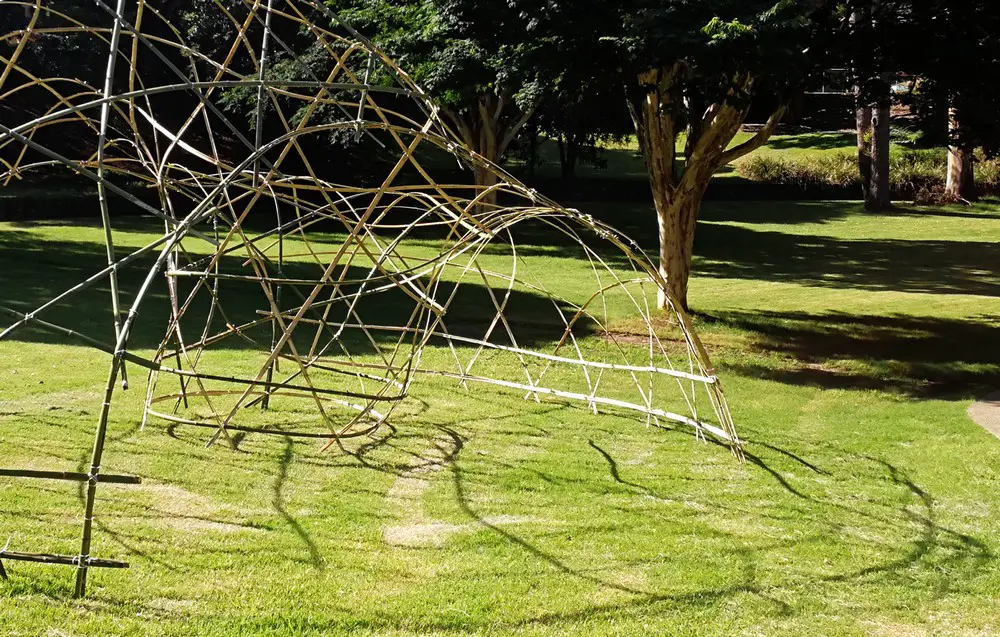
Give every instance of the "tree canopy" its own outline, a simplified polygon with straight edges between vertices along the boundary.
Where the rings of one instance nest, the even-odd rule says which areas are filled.
[[[592,53],[586,58],[592,61],[591,77],[614,76],[622,87],[646,164],[659,223],[660,271],[675,302],[687,309],[687,286],[692,259],[695,227],[702,198],[710,178],[721,167],[761,146],[775,130],[791,98],[819,63],[809,47],[822,41],[818,26],[833,4],[822,0],[583,0],[515,0],[515,5],[538,21],[544,31],[568,48],[581,47]],[[772,115],[750,140],[732,145],[754,101],[765,103]],[[683,138],[684,148],[679,152],[678,143]]]
[[[499,162],[540,103],[546,78],[551,77],[554,68],[549,43],[531,17],[503,0],[328,0],[328,4],[355,28],[372,39],[377,45],[400,62],[414,80],[435,96],[448,123],[471,149],[489,161]],[[476,168],[476,183],[489,188],[494,178],[489,171]]]

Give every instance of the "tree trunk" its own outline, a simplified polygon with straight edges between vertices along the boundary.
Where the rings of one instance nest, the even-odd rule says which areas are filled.
[[[566,175],[567,156],[566,153],[566,142],[564,133],[560,133],[556,139],[560,165],[560,174],[564,179]]]
[[[858,166],[862,189],[862,199],[866,210],[874,209],[874,203],[872,197],[872,143],[873,139],[872,122],[872,108],[863,84],[859,83],[854,86],[856,131],[857,139]],[[857,9],[851,13],[849,20],[852,29],[857,28],[865,19],[865,13]]]
[[[974,172],[974,148],[966,141],[956,108],[952,107],[949,111],[949,147],[947,177],[945,192],[948,197],[957,200],[972,201],[976,199]]]
[[[687,292],[693,257],[693,247],[697,220],[703,195],[716,166],[712,159],[694,151],[682,175],[677,175],[676,156],[677,129],[675,119],[668,106],[675,97],[670,92],[669,71],[664,71],[668,80],[659,75],[659,90],[650,91],[641,102],[633,107],[633,118],[649,174],[650,184],[657,216],[659,247],[659,272],[674,303],[685,312],[689,311]],[[660,310],[669,307],[667,294],[660,288],[657,302]],[[648,74],[640,77],[640,83],[648,85],[652,77]]]
[[[654,190],[653,194],[657,215],[660,250],[659,261],[659,270],[673,299],[685,312],[689,311],[687,292],[693,257],[693,248],[696,224],[704,190],[700,189],[667,192]],[[668,305],[666,295],[661,289],[658,295],[658,307],[665,309]]]
[[[489,115],[494,107],[492,96],[481,101],[484,105],[480,109],[478,144],[474,149],[479,155],[494,165],[498,165],[500,157],[499,140],[499,133],[496,120]],[[480,188],[477,196],[486,191],[480,198],[480,202],[477,208],[479,212],[485,212],[491,210],[496,206],[497,200],[496,192],[487,190],[496,185],[498,181],[496,174],[491,170],[477,164],[474,169],[475,184]]]
[[[957,200],[972,201],[976,200],[976,194],[974,174],[974,153],[972,148],[966,147],[950,147],[948,157],[948,170],[945,194]]]
[[[528,152],[526,172],[529,177],[533,178],[536,176],[536,172],[538,161],[538,156],[539,136],[537,129],[533,129],[530,134],[528,140]]]
[[[456,126],[466,146],[492,165],[497,166],[511,144],[535,111],[537,103],[520,111],[519,115],[509,114],[510,102],[506,96],[493,93],[479,94],[475,106],[457,111],[442,109],[442,114]],[[498,184],[498,178],[490,165],[489,169],[473,158],[473,169],[478,201],[472,212],[484,212],[496,208],[497,194],[492,188]]]
[[[569,133],[566,137],[565,151],[562,166],[562,179],[569,181],[575,179],[578,153],[578,141],[576,136]]]
[[[474,176],[475,184],[478,188],[477,197],[482,191],[495,186],[498,182],[497,176],[492,170],[478,164],[474,168]],[[487,212],[494,209],[497,203],[497,196],[495,191],[491,191],[479,198],[479,204],[476,208],[476,212]],[[490,156],[483,153],[479,153],[484,157],[494,163],[496,163],[497,159],[496,155]]]
[[[684,223],[685,215],[697,214],[697,209],[678,205],[680,200],[675,196],[677,184],[676,165],[676,149],[677,129],[675,120],[668,106],[677,97],[671,93],[672,78],[679,69],[651,69],[637,76],[641,92],[634,101],[630,100],[629,107],[648,174],[657,217],[660,252],[659,271],[676,303],[684,310],[688,309],[686,292],[690,273],[690,258],[684,249],[689,243],[693,246],[694,220],[689,225]],[[658,308],[663,309],[668,307],[666,296],[661,288],[658,295]],[[690,242],[683,232],[689,229],[691,235]]]
[[[672,301],[678,310],[689,311],[687,292],[692,263],[695,232],[701,203],[711,177],[721,166],[740,158],[762,146],[773,133],[787,109],[787,103],[778,106],[763,127],[748,140],[731,147],[731,142],[740,129],[749,107],[724,101],[706,105],[697,122],[688,122],[685,148],[686,162],[682,171],[678,172],[676,143],[679,129],[676,105],[683,103],[682,82],[678,81],[687,69],[679,62],[672,67],[655,68],[639,73],[636,91],[629,91],[628,104],[648,173],[657,216],[660,253],[659,273],[665,281],[658,298],[659,309],[666,309]],[[732,94],[752,95],[754,76],[746,74],[733,78]]]
[[[872,109],[871,177],[870,186],[870,202],[866,202],[866,209],[876,211],[891,209],[889,162],[890,134],[890,110],[888,99],[881,99]]]
[[[861,177],[865,211],[877,211],[891,208],[889,185],[890,107],[892,74],[881,73],[878,80],[867,79],[855,87],[855,97],[859,172]],[[849,20],[852,28],[869,29],[872,18],[870,6],[866,9],[852,11]],[[876,89],[878,93],[874,95],[868,94]],[[875,0],[875,5],[879,5],[879,0]]]
[[[869,105],[861,103],[860,86],[856,89],[856,113],[857,135],[858,166],[861,179],[864,205],[867,210],[871,207],[871,190],[872,168],[871,146],[872,138],[872,110]]]

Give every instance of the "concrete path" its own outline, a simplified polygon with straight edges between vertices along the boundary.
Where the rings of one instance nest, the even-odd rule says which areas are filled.
[[[1000,438],[1000,391],[993,393],[974,403],[968,408],[967,412],[971,419],[988,431]]]

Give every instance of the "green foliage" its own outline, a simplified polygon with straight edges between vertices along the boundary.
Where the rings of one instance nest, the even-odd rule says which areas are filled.
[[[743,36],[751,36],[754,32],[754,27],[742,23],[737,19],[727,22],[715,15],[702,30],[704,34],[709,36],[711,40],[717,42],[734,39]]]
[[[780,154],[757,154],[749,156],[737,164],[737,172],[745,178],[759,182],[807,187],[820,186],[835,186],[840,187],[860,185],[856,158],[850,155],[838,152],[812,156],[785,157]]]
[[[890,139],[892,143],[909,146],[917,146],[925,136],[925,132],[915,127],[907,126],[891,125],[890,130]]]
[[[460,110],[474,107],[480,94],[493,93],[511,99],[523,109],[532,108],[539,100],[542,89],[540,67],[544,43],[530,26],[530,19],[498,0],[484,2],[469,0],[327,0],[328,5],[401,64],[404,70],[446,107]]]
[[[861,187],[861,181],[858,171],[856,155],[848,152],[833,152],[820,154],[784,155],[780,153],[754,154],[737,163],[737,171],[742,177],[757,182],[798,186],[804,188],[829,186],[836,187]],[[919,197],[942,190],[945,184],[947,161],[946,153],[940,149],[930,150],[895,149],[890,155],[890,186],[898,196]],[[1000,191],[1000,160],[988,159],[981,153],[976,163],[977,181],[984,189],[995,192]]]
[[[813,64],[806,52],[813,39],[817,18],[817,3],[765,0],[716,0],[701,2],[682,0],[628,0],[620,3],[607,0],[590,0],[586,2],[544,2],[551,31],[559,37],[585,42],[591,50],[602,52],[604,63],[593,72],[623,72],[627,83],[647,68],[670,67],[680,60],[688,70],[683,91],[696,99],[690,108],[728,99],[746,99],[746,95],[730,93],[733,78],[741,73],[759,77],[758,89],[780,98],[799,85]],[[522,0],[520,4],[535,4]]]
[[[18,64],[36,76],[45,77],[55,75],[86,83],[99,90],[103,85],[106,62],[107,42],[93,34],[72,31],[76,23],[93,24],[110,20],[108,13],[93,3],[85,0],[66,0],[50,7],[62,15],[42,11],[35,29],[53,29],[51,33],[36,34],[19,58]],[[29,19],[22,4],[0,3],[0,33],[9,33],[19,31],[28,27]],[[44,102],[41,89],[26,89],[29,96],[26,100],[23,95],[6,93],[4,101],[24,100],[29,108],[34,108],[33,102]],[[27,83],[28,78],[14,72],[5,81],[5,89],[10,89],[12,84],[22,82]],[[8,40],[0,44],[4,56],[8,55],[17,45],[16,41]],[[93,51],[101,51],[105,54],[93,55]],[[37,93],[39,98],[32,98]]]

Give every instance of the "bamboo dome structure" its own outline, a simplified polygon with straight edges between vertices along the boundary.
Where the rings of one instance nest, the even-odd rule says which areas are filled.
[[[656,310],[657,292],[667,289],[658,269],[637,244],[605,223],[548,199],[481,157],[454,132],[434,101],[392,60],[317,0],[205,0],[216,46],[209,51],[188,41],[188,32],[147,0],[96,0],[96,14],[81,15],[52,0],[21,0],[0,5],[8,49],[0,59],[0,106],[29,96],[44,109],[4,109],[0,125],[0,179],[6,185],[37,175],[93,187],[104,230],[107,265],[29,312],[3,308],[0,339],[14,339],[23,327],[46,330],[107,353],[109,365],[90,467],[86,474],[6,471],[7,476],[76,480],[87,484],[81,551],[73,556],[0,552],[0,561],[12,559],[73,565],[77,571],[76,595],[85,595],[88,568],[125,564],[90,556],[96,489],[101,482],[138,482],[101,467],[111,410],[123,385],[147,377],[143,422],[204,428],[207,444],[232,440],[232,432],[316,438],[324,450],[343,437],[370,435],[426,383],[446,383],[457,392],[512,391],[532,401],[559,400],[590,410],[629,413],[645,424],[677,424],[726,443],[741,457],[740,444],[718,376],[688,317],[667,294],[667,310]],[[101,332],[52,321],[48,310],[104,287],[111,319]],[[48,38],[107,57],[99,77],[74,74],[72,56],[43,60],[36,44]],[[111,232],[125,214],[158,217],[163,233],[138,249],[123,250]],[[589,280],[559,289],[560,257],[586,260]],[[142,321],[162,326],[162,341],[150,350],[133,345]],[[332,159],[331,143],[354,149]]]

